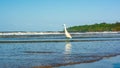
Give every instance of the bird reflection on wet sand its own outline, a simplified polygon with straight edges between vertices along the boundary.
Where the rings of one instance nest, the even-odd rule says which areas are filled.
[[[71,43],[67,41],[65,47],[65,54],[71,54],[71,51],[72,47]]]

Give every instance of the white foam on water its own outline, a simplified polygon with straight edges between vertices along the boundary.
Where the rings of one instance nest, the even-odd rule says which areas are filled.
[[[50,31],[52,32],[0,32],[0,35],[43,35],[56,34],[64,34],[64,32],[60,32],[56,31],[57,32],[53,31],[55,32]],[[120,32],[109,32],[105,31],[103,32],[70,32],[70,34],[116,34],[120,33]]]

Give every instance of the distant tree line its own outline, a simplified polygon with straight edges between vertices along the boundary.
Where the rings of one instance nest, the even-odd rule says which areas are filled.
[[[96,32],[109,31],[120,31],[120,22],[112,23],[108,23],[104,22],[99,24],[98,23],[90,25],[85,25],[79,26],[75,26],[67,28],[69,32],[70,31],[74,31],[73,32],[75,31],[86,32]]]

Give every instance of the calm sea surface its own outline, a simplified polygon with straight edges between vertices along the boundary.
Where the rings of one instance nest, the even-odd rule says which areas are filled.
[[[5,36],[0,38],[0,68],[55,68],[53,67],[58,68],[120,68],[120,34],[90,34],[85,35],[81,34],[82,35],[72,34],[73,38],[69,40],[64,37],[66,36],[62,35],[45,35],[27,36],[16,36],[18,37],[9,36],[5,37]]]

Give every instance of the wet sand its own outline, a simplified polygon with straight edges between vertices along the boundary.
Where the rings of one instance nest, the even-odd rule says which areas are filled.
[[[60,68],[63,67],[63,68],[68,66],[69,67],[69,66],[74,66],[75,65],[78,64],[78,65],[84,64],[85,65],[86,64],[87,65],[89,63],[99,62],[100,60],[107,59],[107,58],[114,58],[114,57],[119,56],[120,57],[119,55],[120,55],[120,54],[109,54],[108,55],[107,54],[102,56],[94,55],[93,56],[87,56],[86,57],[84,56],[84,58],[93,58],[93,59],[89,59],[89,60],[83,60],[82,61],[81,60],[76,62],[60,63],[58,64],[47,65],[47,66],[35,66],[31,68],[56,68],[57,67],[57,68]],[[79,57],[79,58],[82,58],[83,56]],[[117,66],[120,67],[120,65]],[[111,59],[108,59],[111,60]],[[90,68],[88,67],[88,68]],[[78,57],[77,58],[78,58]],[[68,61],[68,60],[67,60]]]

